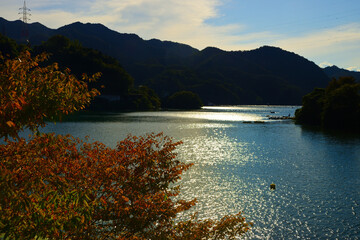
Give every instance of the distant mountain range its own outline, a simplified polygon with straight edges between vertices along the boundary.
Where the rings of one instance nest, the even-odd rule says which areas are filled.
[[[331,78],[338,78],[342,76],[351,76],[355,78],[359,83],[360,81],[360,72],[355,71],[351,71],[344,69],[342,69],[336,66],[328,66],[330,67],[326,67],[323,69],[326,74]]]
[[[124,69],[134,78],[136,85],[146,85],[154,89],[160,97],[164,99],[175,92],[185,90],[192,91],[198,94],[205,104],[300,104],[302,96],[310,92],[316,87],[325,87],[332,77],[337,75],[329,69],[323,70],[314,63],[294,53],[274,47],[266,46],[250,51],[224,51],[218,48],[208,47],[201,51],[188,45],[167,41],[161,41],[156,39],[144,40],[135,34],[118,33],[100,24],[85,24],[77,22],[55,29],[50,29],[39,23],[27,24],[28,37],[31,45],[38,45],[55,35],[62,35],[70,39],[79,41],[84,47],[96,49],[119,60]],[[20,21],[10,21],[0,18],[0,29],[1,33],[15,40],[19,43],[25,41],[22,32],[25,24]]]

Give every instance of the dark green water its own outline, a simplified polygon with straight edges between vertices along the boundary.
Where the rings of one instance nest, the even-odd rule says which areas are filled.
[[[199,212],[201,217],[219,217],[226,214],[242,211],[244,216],[255,224],[249,239],[360,239],[360,136],[355,136],[317,131],[296,125],[290,120],[280,121],[268,120],[266,115],[293,115],[296,107],[262,106],[240,106],[238,107],[209,107],[199,111],[177,112],[145,112],[101,115],[82,115],[73,120],[66,122],[48,125],[43,131],[63,134],[68,133],[78,137],[89,136],[110,146],[115,146],[116,142],[124,138],[129,134],[140,135],[151,132],[162,132],[184,142],[178,149],[179,157],[182,161],[195,163],[194,167],[183,175],[182,186],[182,197],[186,199],[197,198],[199,202],[195,210]],[[276,185],[276,191],[270,191],[268,187],[273,181]]]

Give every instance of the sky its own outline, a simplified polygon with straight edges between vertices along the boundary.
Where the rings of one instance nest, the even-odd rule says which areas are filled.
[[[247,50],[255,49],[265,45],[279,47],[285,50],[297,53],[322,67],[334,65],[350,70],[360,71],[360,0],[224,0],[55,0],[26,0],[26,6],[31,9],[29,23],[39,22],[48,27],[54,29],[78,21],[85,23],[100,23],[113,30],[123,33],[134,33],[146,40],[154,38],[187,44],[200,50],[210,46],[230,51]],[[11,21],[20,19],[19,10],[24,4],[24,0],[0,0],[0,16]]]

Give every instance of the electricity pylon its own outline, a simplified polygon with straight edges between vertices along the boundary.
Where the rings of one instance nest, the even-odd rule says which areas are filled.
[[[24,24],[22,31],[22,37],[25,38],[26,41],[29,42],[28,38],[29,34],[27,26],[28,21],[31,19],[28,17],[32,15],[28,12],[32,11],[30,9],[26,7],[26,3],[24,0],[24,4],[22,8],[19,8],[19,14],[22,14],[22,17],[20,18],[23,22]]]

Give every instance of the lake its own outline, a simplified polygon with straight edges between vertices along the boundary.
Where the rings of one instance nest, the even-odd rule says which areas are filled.
[[[162,132],[184,143],[177,149],[179,159],[185,162],[193,162],[194,166],[183,175],[181,197],[185,199],[198,198],[198,203],[194,210],[199,212],[199,218],[216,218],[241,211],[248,221],[252,221],[254,225],[248,239],[360,239],[360,136],[325,132],[296,125],[292,120],[271,120],[266,116],[293,116],[297,106],[235,106],[231,107],[206,107],[197,111],[174,111],[90,114],[81,114],[72,120],[47,126],[42,131],[63,134],[68,133],[81,138],[87,135],[112,147],[129,134],[138,135],[153,132]],[[269,190],[270,183],[276,183],[276,190]]]

